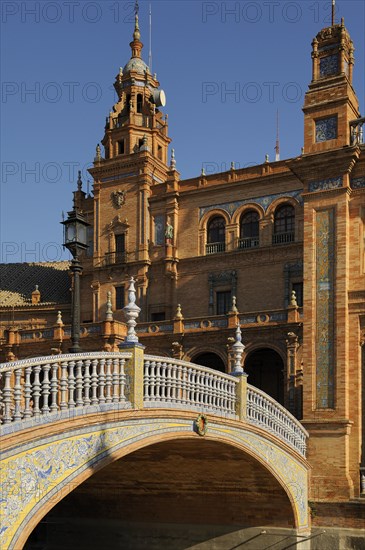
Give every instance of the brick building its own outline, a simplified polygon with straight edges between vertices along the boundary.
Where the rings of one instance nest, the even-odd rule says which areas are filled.
[[[311,500],[315,511],[314,524],[361,528],[364,515],[365,478],[361,492],[359,464],[365,475],[364,430],[365,252],[365,151],[358,100],[352,82],[354,65],[353,44],[343,22],[321,30],[312,42],[312,78],[304,102],[304,147],[299,157],[236,170],[234,166],[227,172],[185,180],[180,179],[169,137],[167,116],[163,114],[164,93],[142,58],[142,45],[137,21],[131,44],[132,57],[117,76],[114,85],[119,98],[107,118],[104,135],[90,172],[94,180],[93,195],[84,194],[80,178],[74,195],[75,207],[83,212],[89,224],[89,248],[82,258],[83,270],[81,293],[82,349],[87,350],[115,350],[126,334],[122,309],[126,302],[127,280],[135,276],[141,315],[138,326],[139,339],[151,353],[185,359],[223,371],[230,371],[230,348],[235,327],[240,321],[245,346],[244,365],[250,383],[264,390],[296,415],[310,432],[308,458],[312,468]],[[2,360],[66,351],[69,345],[70,293],[50,296],[42,277],[49,268],[22,264],[28,275],[16,286],[4,265],[2,317]],[[71,287],[67,266],[53,266],[54,272],[62,273],[58,288]],[[40,288],[31,294],[30,282]]]

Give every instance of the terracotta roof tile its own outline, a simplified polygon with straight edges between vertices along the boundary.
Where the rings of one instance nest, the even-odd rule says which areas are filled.
[[[40,304],[52,303],[53,304],[69,303],[71,300],[71,294],[70,290],[71,282],[69,275],[70,262],[66,261],[60,262],[32,263],[4,264],[0,264],[0,307],[19,306],[31,305],[31,296],[37,284],[41,295],[41,300]],[[40,306],[35,304],[34,307]]]

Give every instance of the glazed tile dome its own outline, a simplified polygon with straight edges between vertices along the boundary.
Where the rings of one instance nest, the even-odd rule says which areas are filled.
[[[134,57],[133,56],[125,66],[123,70],[123,73],[127,73],[131,71],[134,71],[141,74],[145,74],[146,71],[148,67],[146,63],[140,58]]]

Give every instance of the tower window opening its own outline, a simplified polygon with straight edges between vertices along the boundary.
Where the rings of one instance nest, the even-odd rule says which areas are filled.
[[[127,111],[130,111],[131,95],[132,94],[127,94],[126,99],[126,107]]]
[[[125,154],[125,140],[123,139],[119,141],[118,142],[118,155],[122,155]]]
[[[143,98],[142,94],[137,94],[137,113],[142,113]]]
[[[160,160],[162,160],[162,146],[160,145],[158,145],[158,148],[157,155]]]
[[[138,145],[139,149],[144,145],[144,141],[142,137],[140,140],[139,138]]]

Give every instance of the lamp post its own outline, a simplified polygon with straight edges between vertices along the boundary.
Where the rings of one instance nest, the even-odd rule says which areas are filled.
[[[79,344],[80,336],[80,275],[82,272],[82,266],[79,257],[80,251],[87,249],[87,228],[90,224],[86,222],[85,218],[76,205],[74,197],[74,206],[72,211],[68,212],[68,218],[62,222],[64,229],[64,245],[71,253],[73,257],[71,264],[71,270],[73,274],[72,318],[71,331],[71,337],[72,347],[68,350],[72,353],[78,353],[82,351]]]

